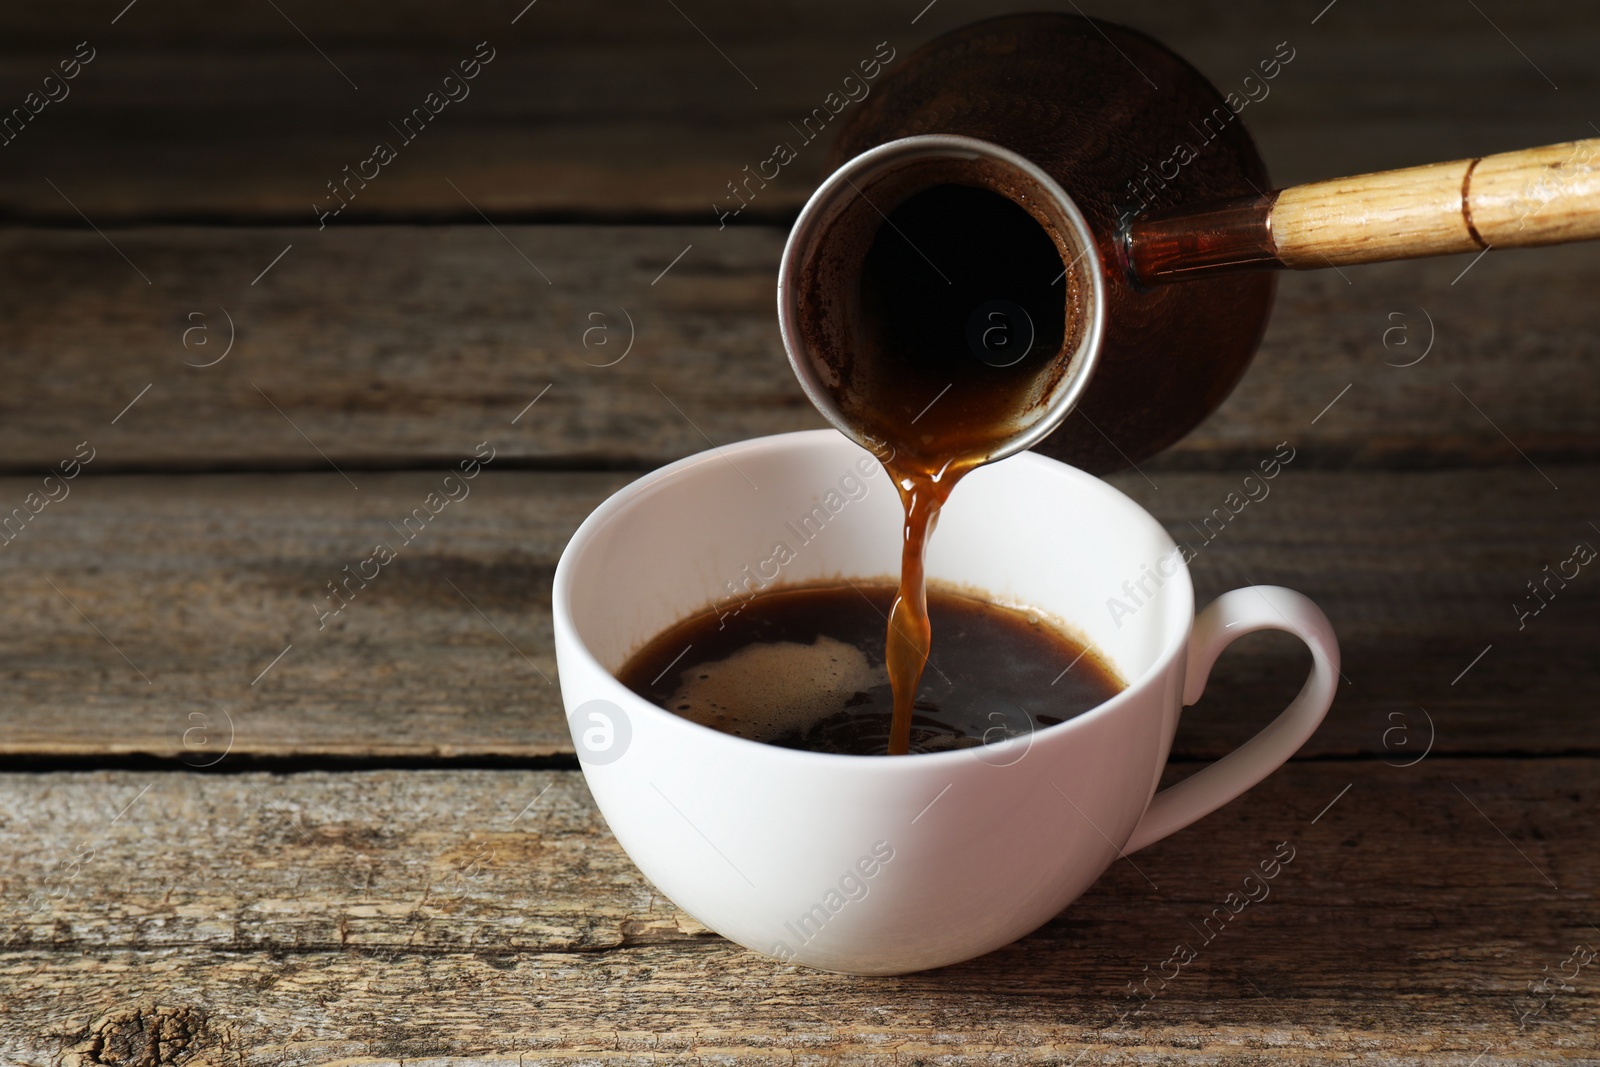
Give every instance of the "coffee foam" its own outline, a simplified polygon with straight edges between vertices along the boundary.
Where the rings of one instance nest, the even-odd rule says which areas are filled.
[[[810,645],[794,642],[773,642],[748,645],[724,659],[692,667],[665,705],[674,712],[697,723],[754,740],[765,740],[804,730],[839,710],[853,695],[888,683],[886,669],[881,665],[873,666],[860,648],[824,635]]]

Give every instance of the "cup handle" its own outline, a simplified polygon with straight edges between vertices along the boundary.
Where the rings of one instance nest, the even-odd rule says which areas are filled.
[[[1292,756],[1321,723],[1336,693],[1340,659],[1336,637],[1326,615],[1310,600],[1296,591],[1274,586],[1253,586],[1228,592],[1215,599],[1197,618],[1190,637],[1183,703],[1187,707],[1200,699],[1213,665],[1224,648],[1243,635],[1268,628],[1296,634],[1312,650],[1313,666],[1304,686],[1288,707],[1249,741],[1222,758],[1154,796],[1123,851],[1133,853],[1193,823],[1253,787]]]

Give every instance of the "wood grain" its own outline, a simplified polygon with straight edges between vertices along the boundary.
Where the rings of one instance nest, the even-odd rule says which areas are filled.
[[[50,467],[87,439],[98,452],[94,471],[260,469],[386,467],[447,464],[490,435],[510,463],[648,468],[719,443],[824,424],[801,392],[783,352],[773,301],[783,236],[777,229],[465,226],[302,229],[166,228],[117,232],[116,244],[152,282],[151,286],[98,235],[34,229],[0,230],[0,250],[12,272],[0,299],[8,388],[0,392],[0,468],[19,473]],[[1320,466],[1493,464],[1600,458],[1600,429],[1587,398],[1600,392],[1600,330],[1590,297],[1600,285],[1600,251],[1578,245],[1471,257],[1287,275],[1256,363],[1220,411],[1151,466],[1235,469],[1291,438]],[[550,391],[514,425],[510,422],[548,386]]]
[[[1282,190],[1270,212],[1272,243],[1280,260],[1292,268],[1307,269],[1485,250],[1488,246],[1529,247],[1600,238],[1600,139],[1589,139],[1481,157],[1324,181]]]
[[[1585,239],[1600,235],[1600,171],[1600,137],[1550,146],[1530,152],[1484,157],[1472,173],[1469,199],[1474,223],[1485,241],[1505,248]]]
[[[1462,191],[1466,176],[1475,161],[1461,160],[1323,181],[1281,190],[1270,214],[1271,243],[1279,259],[1290,268],[1307,269],[1482,250],[1484,246],[1470,228]]]
[[[255,5],[225,11],[193,2],[138,6],[115,22],[101,4],[78,0],[0,12],[0,100],[10,109],[85,38],[99,51],[62,103],[48,105],[10,146],[0,175],[0,214],[83,226],[73,203],[100,226],[152,219],[313,221],[312,204],[347,163],[353,166],[482,39],[499,52],[466,101],[451,107],[360,195],[343,219],[477,218],[445,179],[497,216],[677,217],[708,221],[744,166],[758,163],[882,40],[905,55],[931,36],[986,16],[1037,8],[1038,3],[945,0],[926,12],[893,0],[827,7],[703,0],[681,10],[645,0],[612,3],[603,19],[573,0],[544,0],[520,16],[526,3],[474,0],[436,10],[425,4]],[[1547,0],[1489,14],[1442,0],[1397,9],[1344,7],[1317,20],[1266,1],[1186,5],[1107,1],[1050,5],[1130,24],[1172,45],[1224,90],[1254,97],[1243,114],[1281,185],[1588,136],[1600,89],[1589,46],[1598,28],[1593,11]],[[807,148],[750,207],[751,214],[768,220],[792,215],[821,178],[821,152]],[[1244,83],[1284,39],[1297,51],[1295,62],[1270,84]]]
[[[495,471],[492,466],[321,630],[327,585],[372,552],[441,480],[441,472],[351,472],[359,491],[336,474],[78,477],[67,500],[49,506],[0,552],[6,594],[0,612],[0,752],[14,760],[148,756],[192,767],[231,769],[250,758],[391,760],[532,758],[572,752],[556,688],[549,610],[550,579],[561,548],[583,517],[630,475]],[[1566,587],[1548,586],[1549,606],[1520,622],[1513,605],[1537,606],[1527,587],[1570,558],[1578,541],[1600,546],[1590,505],[1600,488],[1600,466],[1552,467],[1560,492],[1529,467],[1439,472],[1318,472],[1303,451],[1265,487],[1271,495],[1243,505],[1247,473],[1121,475],[1114,479],[1198,553],[1193,566],[1200,602],[1241,584],[1283,584],[1306,592],[1329,612],[1342,643],[1347,686],[1305,755],[1370,755],[1402,763],[1431,741],[1437,753],[1600,752],[1592,709],[1600,693],[1596,613],[1600,584],[1585,568]],[[1308,655],[1291,637],[1257,634],[1223,656],[1206,697],[1186,718],[1174,752],[1181,758],[1213,758],[1242,742],[1286,703],[1304,679]],[[20,501],[35,482],[4,478],[0,499]]]
[[[11,108],[86,37],[98,58],[0,154],[0,517],[86,440],[97,456],[0,554],[0,1061],[44,1067],[277,1067],[337,1063],[905,1062],[1510,1064],[1596,1062],[1594,969],[1541,1008],[1529,993],[1595,931],[1596,589],[1585,571],[1520,630],[1512,605],[1598,523],[1596,254],[1580,246],[1288,276],[1258,363],[1221,411],[1173,451],[1114,480],[1185,539],[1284,440],[1298,457],[1195,561],[1200,598],[1249,581],[1296,585],[1327,607],[1343,641],[1348,685],[1306,753],[1236,804],[1122,864],[1043,930],[985,959],[931,974],[873,981],[797,971],[731,947],[653,891],[613,842],[570,761],[549,643],[549,576],[582,515],[636,472],[720,442],[820,424],[787,371],[771,307],[783,227],[822,175],[809,148],[725,231],[708,224],[728,181],[761,158],[880,40],[899,49],[1010,6],[963,1],[812,6],[623,0],[598,15],[574,0],[237,5],[64,2],[0,12],[0,108]],[[1084,10],[1154,32],[1230,91],[1287,37],[1297,59],[1245,115],[1280,185],[1585,137],[1600,95],[1595,12],[1550,0],[1499,10],[1444,2],[1289,11],[1267,1],[1085,3]],[[1180,729],[1169,779],[1237,744],[1279,709],[1303,678],[1305,654],[1289,639],[1259,634],[1235,646]],[[491,469],[326,630],[317,630],[316,598],[482,440],[498,448]],[[326,187],[484,38],[499,50],[484,76],[325,230],[314,219]],[[1283,839],[1299,851],[1272,893],[1135,1017],[1129,992]],[[622,308],[634,319],[636,345],[617,363]],[[342,773],[259,773],[322,762]]]
[[[293,1065],[344,1061],[510,1062],[522,1058],[614,1063],[708,1058],[734,1063],[963,1057],[963,1062],[1119,1062],[1129,1057],[1200,1063],[1325,1062],[1331,1056],[1362,1064],[1580,1062],[1594,1054],[1593,1015],[1600,1001],[1592,966],[1540,1010],[1528,986],[1560,968],[1577,943],[1593,947],[1596,776],[1593,760],[1428,760],[1403,771],[1374,763],[1294,764],[1200,824],[1111,869],[1083,898],[1035,934],[987,957],[940,971],[889,979],[848,978],[784,966],[728,945],[656,895],[611,840],[576,772],[396,772],[210,777],[116,773],[0,776],[0,838],[7,854],[0,1053],[12,1062]],[[1296,851],[1271,888],[1137,1014],[1128,983],[1158,972],[1177,942],[1200,943],[1194,927],[1282,840]],[[140,1060],[152,1031],[167,1040]]]

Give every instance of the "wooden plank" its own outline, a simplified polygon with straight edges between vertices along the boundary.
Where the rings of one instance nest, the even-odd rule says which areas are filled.
[[[0,231],[0,252],[13,271],[0,303],[9,387],[0,396],[0,464],[14,472],[51,466],[87,439],[97,449],[96,470],[327,468],[324,456],[344,467],[450,464],[467,445],[494,435],[508,460],[530,465],[653,466],[717,443],[824,424],[800,391],[781,348],[773,302],[783,235],[777,229],[474,226],[301,229],[164,228],[116,232],[116,249],[96,234],[22,228]],[[1349,269],[1287,276],[1258,360],[1221,411],[1152,465],[1232,470],[1292,439],[1319,466],[1499,463],[1600,458],[1600,429],[1587,398],[1600,394],[1600,329],[1590,297],[1600,285],[1600,254],[1585,245]],[[513,427],[510,422],[548,386],[550,392]]]
[[[0,753],[15,761],[143,755],[197,766],[250,759],[527,759],[571,752],[556,689],[548,600],[555,559],[581,518],[631,475],[497,471],[490,467],[323,630],[326,585],[364,557],[441,482],[441,472],[350,472],[359,491],[337,474],[78,477],[67,500],[49,506],[0,552],[4,644],[0,646]],[[1600,752],[1593,707],[1600,691],[1598,584],[1584,570],[1520,627],[1514,604],[1535,605],[1527,586],[1570,558],[1578,541],[1600,545],[1589,506],[1600,487],[1600,465],[1551,467],[1559,492],[1527,465],[1486,471],[1322,472],[1298,453],[1258,502],[1241,505],[1245,473],[1120,475],[1115,480],[1192,546],[1199,601],[1248,583],[1295,586],[1325,606],[1342,641],[1347,685],[1306,755],[1371,755],[1400,764],[1429,744],[1440,753]],[[1185,720],[1175,752],[1181,758],[1212,758],[1240,743],[1286,703],[1303,680],[1308,654],[1290,637],[1258,634],[1223,656],[1206,698]],[[0,500],[21,503],[37,479],[1,479]]]
[[[776,5],[758,12],[728,0],[673,7],[640,0],[612,4],[601,19],[583,5],[547,0],[539,4],[470,2],[439,13],[422,4],[250,7],[224,13],[187,3],[138,8],[115,20],[98,4],[68,3],[0,15],[0,99],[16,107],[83,39],[97,52],[61,103],[47,105],[9,146],[0,180],[0,214],[82,225],[74,204],[100,225],[151,218],[269,218],[304,222],[346,163],[353,167],[483,39],[497,54],[462,102],[450,105],[348,209],[350,218],[476,217],[444,179],[453,178],[482,208],[502,214],[677,215],[708,221],[746,165],[755,166],[883,40],[902,57],[938,32],[1028,4],[942,3],[924,14],[890,0],[828,8]],[[1294,182],[1518,148],[1585,136],[1600,90],[1587,45],[1600,27],[1592,11],[1548,1],[1486,16],[1443,0],[1396,11],[1346,9],[1311,22],[1265,1],[1181,5],[1107,2],[1058,5],[1133,25],[1166,40],[1224,88],[1238,88],[1281,39],[1291,41],[1296,59],[1245,116],[1280,181]],[[750,211],[769,219],[793,213],[822,176],[822,144],[810,146],[765,189]]]
[[[1594,968],[1562,968],[1576,946],[1600,947],[1594,920],[1596,770],[1593,759],[1455,760],[1432,758],[1405,770],[1368,763],[1295,764],[1205,821],[1112,868],[1085,896],[1035,934],[984,958],[937,972],[886,979],[844,978],[773,963],[712,936],[654,892],[611,841],[576,772],[414,772],[227,776],[112,773],[0,776],[0,836],[8,853],[0,1053],[13,1063],[315,1064],[349,1060],[507,1063],[527,1058],[563,1061],[880,1062],[885,1055],[966,1062],[1325,1062],[1331,1056],[1362,1064],[1583,1062],[1595,1052],[1593,1019],[1600,1002]],[[1196,928],[1281,841],[1295,850],[1270,889],[1209,943]],[[1179,943],[1197,956],[1167,982],[1158,977]],[[1542,1008],[1529,987],[1554,975],[1553,996]]]
[[[56,516],[45,512],[5,550],[7,568],[28,586],[10,599],[18,642],[7,649],[6,736],[18,752],[155,754],[208,765],[224,751],[281,755],[449,757],[470,754],[538,755],[569,750],[556,689],[548,594],[558,552],[584,515],[627,476],[480,472],[466,498],[444,510],[408,545],[393,528],[441,486],[442,473],[385,474],[354,472],[359,491],[338,475],[220,476],[176,480],[145,477],[81,479]],[[325,621],[327,582],[341,581],[380,541],[400,545],[400,554],[337,617]]]
[[[97,236],[38,231],[0,231],[0,245],[18,280],[0,299],[16,375],[3,403],[4,453],[13,464],[48,466],[92,436],[101,469],[305,466],[327,471],[322,454],[343,467],[448,464],[491,435],[508,458],[548,464],[642,465],[707,447],[699,428],[721,440],[824,424],[799,389],[777,338],[774,293],[779,234],[671,228],[507,227],[503,234],[481,227],[290,230],[176,229],[117,233],[117,245],[138,267],[138,273]],[[513,426],[516,417],[548,387],[551,393]],[[127,414],[118,415],[149,384],[150,389]]]

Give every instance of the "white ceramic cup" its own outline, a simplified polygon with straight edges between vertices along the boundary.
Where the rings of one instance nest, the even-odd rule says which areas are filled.
[[[998,948],[1042,925],[1083,892],[1114,861],[1192,823],[1253,786],[1292,755],[1320,723],[1335,694],[1340,654],[1329,621],[1305,596],[1279,587],[1252,587],[1225,593],[1196,618],[1189,574],[1172,539],[1155,519],[1109,484],[1049,458],[1026,452],[970,473],[952,492],[927,555],[928,576],[983,590],[996,602],[1039,608],[1088,639],[1128,682],[1127,689],[1094,709],[1034,733],[970,749],[897,757],[827,755],[780,748],[720,733],[667,712],[628,691],[613,675],[648,639],[713,602],[732,612],[752,592],[778,583],[897,578],[902,513],[895,489],[875,459],[831,429],[748,440],[672,463],[619,490],[586,519],[563,552],[553,587],[554,635],[563,699],[589,788],[620,844],[658,889],[708,927],[757,952],[827,970],[888,975],[951,964]],[[1287,630],[1308,643],[1314,658],[1308,681],[1286,710],[1238,750],[1156,794],[1182,706],[1198,700],[1217,655],[1239,635],[1261,629]]]

